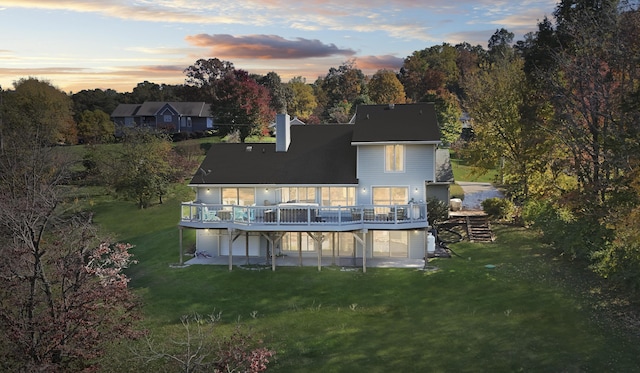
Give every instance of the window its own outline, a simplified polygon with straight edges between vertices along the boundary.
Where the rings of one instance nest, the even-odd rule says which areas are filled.
[[[255,204],[255,188],[222,188],[222,201],[224,205],[230,205],[249,206]]]
[[[385,145],[385,172],[404,172],[404,145]]]
[[[408,200],[408,187],[373,187],[373,205],[387,205],[406,204]]]
[[[292,187],[288,188],[281,188],[281,202],[289,202],[312,203],[316,202],[316,187]]]
[[[294,251],[311,252],[315,251],[315,247],[314,240],[306,233],[300,233],[300,241],[298,241],[298,233],[286,233],[283,237],[281,241],[281,246],[283,251]]]
[[[373,257],[408,257],[408,231],[373,231]]]
[[[173,118],[172,115],[168,114],[164,114],[163,117],[165,123],[169,123],[172,122]]]
[[[322,203],[323,206],[351,206],[355,205],[355,187],[321,187]]]

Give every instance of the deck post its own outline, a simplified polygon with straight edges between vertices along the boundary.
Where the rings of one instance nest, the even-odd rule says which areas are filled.
[[[248,265],[250,264],[249,259],[249,231],[245,232],[245,244],[246,260],[246,264]]]
[[[183,264],[183,228],[181,225],[179,228],[179,256],[180,254],[179,261],[179,265],[182,266]]]
[[[302,250],[301,246],[302,246],[301,242],[302,238],[302,233],[300,232],[297,233],[298,252],[298,264],[301,268],[303,265]]]
[[[232,271],[233,263],[232,255],[233,243],[233,229],[228,229],[228,243],[229,241],[228,250],[228,267],[229,271]]]
[[[363,259],[362,263],[363,267],[363,273],[366,273],[366,269],[367,269],[366,265],[367,249],[367,242],[366,237],[367,233],[367,229],[364,229],[363,232]]]
[[[331,245],[332,249],[332,265],[336,265],[335,257],[336,241],[336,236],[335,232],[332,232],[332,241]]]

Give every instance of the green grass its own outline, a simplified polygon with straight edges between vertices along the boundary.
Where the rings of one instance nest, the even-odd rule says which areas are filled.
[[[144,301],[144,326],[157,335],[171,334],[181,315],[196,312],[203,314],[222,311],[221,333],[239,320],[251,326],[278,355],[270,370],[277,372],[380,372],[396,371],[471,372],[481,371],[514,372],[638,371],[639,341],[629,336],[610,315],[606,299],[594,298],[597,282],[550,256],[533,233],[515,227],[497,227],[498,242],[487,244],[460,243],[453,246],[460,257],[434,260],[439,271],[430,272],[408,269],[369,269],[367,273],[342,271],[337,267],[324,268],[320,273],[315,267],[254,271],[235,269],[230,273],[225,266],[193,266],[185,268],[170,268],[169,264],[178,262],[178,200],[171,200],[162,205],[138,211],[133,203],[101,201],[95,205],[95,220],[105,228],[116,233],[119,240],[135,244],[133,251],[140,263],[130,269],[131,285]],[[185,230],[185,247],[193,242],[193,232]],[[130,371],[142,368],[127,362]],[[488,264],[496,265],[495,269],[484,268]]]
[[[489,182],[495,182],[497,179],[497,170],[492,170],[487,172],[483,172],[479,169],[475,167],[468,165],[467,161],[463,159],[451,158],[451,162],[456,182],[457,181]]]

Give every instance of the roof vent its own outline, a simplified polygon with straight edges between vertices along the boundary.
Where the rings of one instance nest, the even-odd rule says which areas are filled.
[[[251,152],[252,150],[252,146],[246,146],[246,152]]]
[[[390,109],[391,110],[395,108],[395,104],[391,103],[388,105],[389,110]]]

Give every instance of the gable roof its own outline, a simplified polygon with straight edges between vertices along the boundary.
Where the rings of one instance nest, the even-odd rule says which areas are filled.
[[[207,172],[197,171],[190,184],[264,184],[309,185],[317,184],[334,185],[357,184],[356,171],[356,147],[351,146],[353,125],[325,125],[291,126],[291,143],[287,152],[275,152],[275,143],[232,144],[221,143],[212,146],[200,168]]]
[[[142,104],[119,104],[111,115],[111,117],[149,116],[156,116],[163,107],[169,107],[175,112],[180,115],[194,117],[211,117],[211,105],[203,102],[169,102],[147,101]]]
[[[112,114],[111,113],[111,117],[130,117],[135,116],[137,112],[141,105],[137,104],[119,104],[114,110]]]
[[[412,104],[367,105],[357,106],[353,138],[352,142],[358,144],[389,142],[421,142],[440,143],[440,133],[434,103],[416,103]]]

